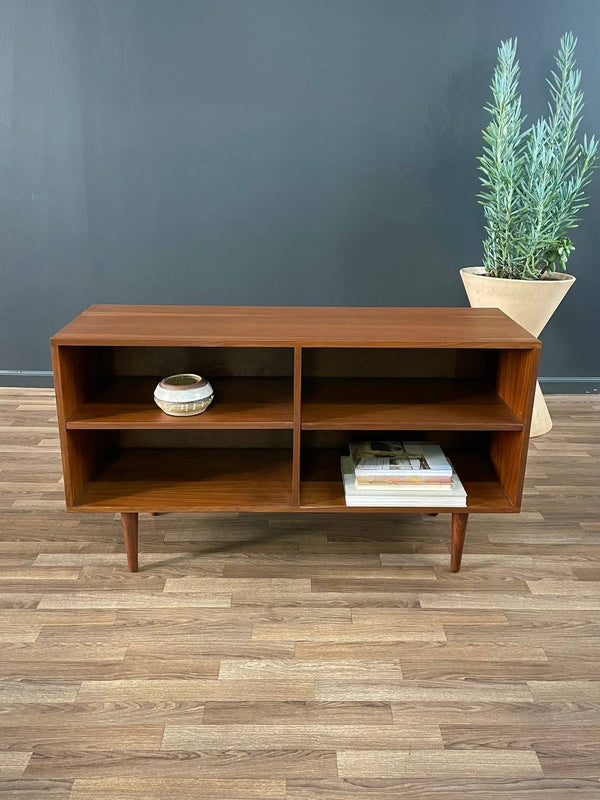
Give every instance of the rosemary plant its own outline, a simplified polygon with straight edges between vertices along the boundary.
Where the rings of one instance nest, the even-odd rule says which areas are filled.
[[[479,166],[482,189],[478,196],[484,212],[486,238],[483,244],[483,262],[488,276],[519,279],[545,279],[558,268],[565,270],[568,257],[574,246],[567,233],[578,225],[580,211],[588,205],[585,191],[597,162],[598,143],[595,137],[577,137],[582,117],[583,93],[580,87],[581,73],[575,66],[576,40],[572,33],[565,33],[561,39],[554,69],[548,81],[550,96],[547,115],[525,129],[519,90],[520,66],[516,58],[517,39],[502,42],[498,49],[498,58],[491,85],[492,101],[485,107],[490,116],[489,124],[483,132],[484,144]]]

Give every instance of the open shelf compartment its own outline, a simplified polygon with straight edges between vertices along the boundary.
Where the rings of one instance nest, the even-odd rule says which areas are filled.
[[[141,377],[121,376],[107,380],[106,384],[94,393],[93,398],[80,404],[67,421],[67,429],[291,429],[293,425],[293,383],[291,378],[281,377],[223,377],[212,380],[216,397],[206,413],[185,417],[176,417],[165,414],[153,401],[153,391],[160,377]]]
[[[499,349],[450,348],[446,349],[416,350],[401,348],[342,348],[330,349],[308,348],[303,353],[301,418],[302,430],[408,430],[523,431],[525,417],[522,407],[513,403],[511,395],[505,391],[506,360],[512,357],[515,379],[525,365],[526,354],[511,355],[510,351]]]
[[[467,506],[453,507],[424,506],[420,507],[350,507],[346,506],[340,468],[340,457],[347,452],[341,449],[317,449],[313,451],[303,451],[302,460],[303,467],[301,481],[301,506],[303,510],[382,513],[473,512],[487,513],[500,512],[512,512],[517,510],[508,498],[489,459],[483,454],[477,451],[447,452],[453,462],[467,493]]]
[[[70,430],[201,429],[288,429],[293,428],[293,350],[289,348],[214,348],[194,347],[180,348],[158,347],[135,348],[125,347],[61,347],[61,360],[74,377],[75,396],[71,412],[66,419],[66,428]],[[155,386],[165,375],[186,372],[200,373],[211,381],[216,397],[206,413],[184,417],[169,416],[155,405],[153,398]]]
[[[192,431],[132,431],[114,432],[79,430],[68,432],[86,452],[96,453],[73,498],[71,510],[141,512],[277,510],[292,505],[292,462],[291,431],[272,431],[267,441],[262,432]]]
[[[372,436],[366,430],[346,436],[343,432],[326,432],[316,431],[303,434],[303,447],[301,455],[300,505],[303,510],[387,513],[468,512],[492,513],[517,511],[518,507],[510,495],[510,487],[506,483],[502,464],[497,457],[497,452],[503,451],[503,438],[518,435],[510,432],[506,433],[423,431],[414,432],[403,430],[385,434],[382,430]],[[412,506],[366,507],[346,506],[340,463],[340,458],[349,454],[347,440],[386,439],[402,441],[428,441],[440,443],[445,454],[451,462],[467,493],[466,505],[455,507],[425,505],[417,507]]]
[[[472,379],[424,378],[307,378],[303,384],[302,430],[362,430],[392,429],[417,430],[434,427],[441,430],[523,430],[523,423],[497,393],[493,385]]]

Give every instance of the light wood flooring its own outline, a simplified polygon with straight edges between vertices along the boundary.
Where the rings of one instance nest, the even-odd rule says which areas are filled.
[[[555,427],[551,434],[532,441],[523,514],[471,517],[460,574],[449,573],[449,517],[297,515],[174,515],[140,518],[140,573],[127,573],[119,522],[109,515],[68,515],[64,512],[53,398],[50,390],[1,389],[0,404],[0,798],[15,800],[192,800],[391,800],[411,798],[445,800],[564,800],[600,797],[600,397],[549,397]]]

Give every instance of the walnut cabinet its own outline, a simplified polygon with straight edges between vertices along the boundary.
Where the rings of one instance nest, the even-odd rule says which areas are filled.
[[[514,513],[520,509],[540,342],[497,309],[443,308],[347,308],[144,306],[93,305],[51,338],[67,511],[121,513],[129,568],[137,571],[138,513],[230,511],[304,513],[452,513],[451,570],[458,571],[469,513]],[[350,438],[428,439],[439,442],[451,459],[467,491],[467,504],[460,508],[347,508],[338,462]],[[187,418],[166,416],[153,402],[153,388],[163,376],[188,370],[210,378],[216,401],[205,413]]]

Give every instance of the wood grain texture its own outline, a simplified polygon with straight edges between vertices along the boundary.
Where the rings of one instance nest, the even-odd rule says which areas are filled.
[[[25,768],[31,757],[31,750],[27,751],[25,749],[23,752],[13,751],[0,752],[0,779],[19,778],[23,773]]]
[[[435,681],[405,680],[401,682],[392,682],[380,681],[375,678],[370,681],[354,681],[320,680],[316,682],[315,691],[316,699],[331,701],[364,701],[369,699],[389,701],[448,702],[480,702],[484,700],[507,703],[529,701],[533,697],[525,682],[513,682],[499,683],[480,681],[443,680]]]
[[[169,797],[176,797],[182,800],[267,800],[285,800],[286,792],[286,780],[238,779],[216,779],[140,778],[126,778],[120,777],[101,779],[78,779],[74,781],[70,800],[127,800],[164,800]]]
[[[147,680],[124,679],[109,681],[83,681],[77,695],[78,700],[104,699],[143,700],[155,701],[160,700],[172,701],[189,700],[201,701],[210,700],[224,700],[309,699],[314,697],[314,684],[309,681],[211,680],[172,679],[168,680],[157,679]]]
[[[442,749],[442,742],[438,725],[404,728],[387,724],[382,726],[312,725],[307,724],[285,725],[279,723],[272,725],[264,724],[180,726],[166,726],[161,748],[178,750],[197,749],[222,749],[223,747],[248,750],[300,748],[313,750],[372,749],[408,750],[412,748],[427,749]]]
[[[290,779],[287,783],[286,800],[383,800],[430,799],[441,800],[581,800],[596,800],[598,793],[598,782],[592,778],[564,778],[526,777],[504,778],[452,776],[417,778],[405,776],[398,778],[364,778],[313,780]]]
[[[83,749],[95,750],[103,747],[106,743],[107,727],[102,725],[96,727],[71,725],[28,726],[6,726],[0,729],[0,748],[14,752],[26,752],[42,747],[58,751],[68,749],[74,738],[78,740],[78,745]],[[158,725],[135,726],[118,726],[114,725],[110,727],[111,746],[120,749],[129,749],[152,750],[160,748],[163,735],[163,727]]]
[[[0,531],[0,800],[162,800],[170,796],[227,800],[521,800],[596,800],[600,795],[600,604],[599,400],[593,396],[548,398],[556,426],[546,438],[531,441],[522,515],[471,516],[461,574],[450,575],[447,516],[223,514],[141,516],[139,573],[127,573],[118,521],[106,514],[68,515],[62,511],[59,450],[43,442],[56,441],[54,398],[47,390],[0,390]]]
[[[100,750],[54,751],[40,747],[32,755],[23,773],[24,777],[53,778],[69,772],[75,778],[109,778],[124,774],[130,777],[147,778],[149,767],[156,778],[219,778],[226,774],[232,778],[277,779],[304,776],[325,778],[337,776],[336,752],[332,750],[274,749],[245,751],[236,749],[203,751],[195,750],[157,750],[153,751],[108,749]]]
[[[499,309],[441,308],[397,308],[290,307],[145,306],[93,305],[52,337],[52,343],[62,345],[101,344],[146,346],[151,345],[176,346],[270,346],[343,347],[352,344],[362,346],[483,348],[505,346],[530,348],[540,346],[538,341]]]
[[[529,777],[543,774],[537,755],[533,752],[515,751],[443,751],[439,752],[415,751],[406,752],[400,751],[393,752],[372,750],[368,752],[360,751],[338,751],[339,776],[351,778],[412,776],[417,777],[433,776],[464,777],[502,777],[506,775]]]

